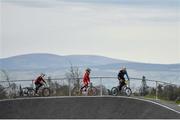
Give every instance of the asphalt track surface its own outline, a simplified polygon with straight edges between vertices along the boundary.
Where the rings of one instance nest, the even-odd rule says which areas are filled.
[[[180,119],[180,111],[176,111],[165,106],[163,106],[147,100],[142,100],[133,98],[123,97],[50,97],[46,98],[31,98],[11,100],[1,100],[0,103],[0,118],[7,119],[15,118],[16,119],[62,119],[60,118],[67,119],[102,119],[100,118],[107,119],[112,119],[110,118],[117,119],[153,119]]]

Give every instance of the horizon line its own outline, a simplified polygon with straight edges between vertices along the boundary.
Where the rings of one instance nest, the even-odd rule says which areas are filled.
[[[7,59],[20,56],[27,55],[31,55],[35,54],[33,55],[38,54],[46,54],[58,56],[64,57],[69,56],[91,56],[104,57],[112,59],[125,61],[128,62],[142,63],[149,64],[159,64],[163,65],[176,64],[180,64],[180,63],[159,63],[155,62],[157,63],[153,62],[150,62],[138,61],[125,59],[121,59],[107,56],[95,54],[71,54],[67,55],[66,53],[66,55],[62,55],[53,53],[48,53],[39,52],[35,53],[27,53],[14,55],[6,57],[1,57],[0,55],[0,60],[5,59]]]

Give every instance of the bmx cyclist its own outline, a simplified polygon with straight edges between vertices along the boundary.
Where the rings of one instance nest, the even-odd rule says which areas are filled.
[[[91,70],[90,68],[87,68],[85,71],[83,78],[83,88],[82,86],[80,90],[82,93],[82,91],[85,87],[85,92],[87,88],[89,83],[90,83],[90,77],[89,77]]]
[[[124,78],[125,74],[127,78],[129,81],[129,77],[127,71],[125,67],[122,67],[119,72],[118,74],[119,86],[119,90],[121,90],[122,86],[126,85],[125,80],[125,76]]]
[[[37,92],[41,86],[45,83],[47,82],[44,80],[45,74],[43,73],[41,73],[40,76],[37,77],[35,81],[35,86],[36,86],[35,90],[35,94],[37,94]]]

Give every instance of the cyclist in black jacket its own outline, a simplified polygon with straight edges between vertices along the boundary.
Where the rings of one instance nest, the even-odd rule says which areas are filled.
[[[125,77],[123,76],[127,75],[126,76],[129,81],[129,77],[127,71],[125,67],[122,67],[119,72],[118,74],[119,86],[119,90],[121,90],[122,86],[124,86],[126,84],[125,81]]]

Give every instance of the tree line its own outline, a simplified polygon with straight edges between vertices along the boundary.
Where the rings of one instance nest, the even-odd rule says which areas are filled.
[[[158,84],[157,88],[153,87],[149,87],[146,83],[146,80],[144,76],[143,76],[140,89],[139,88],[139,93],[135,95],[145,96],[149,96],[153,97],[153,96],[155,97],[157,93],[158,100],[159,99],[174,101],[178,101],[179,103],[180,99],[180,86],[173,85],[169,84]]]

